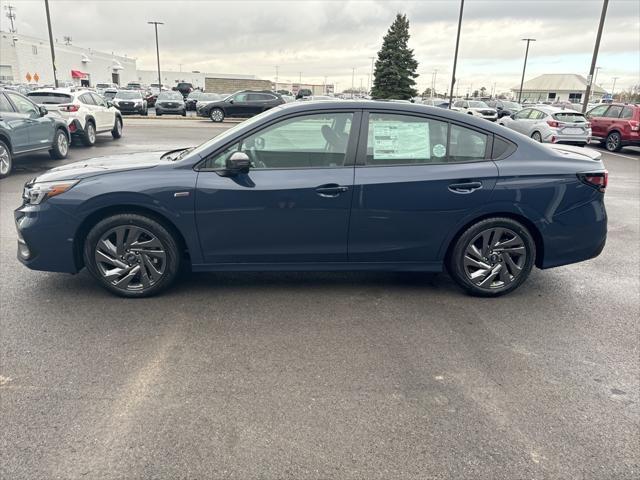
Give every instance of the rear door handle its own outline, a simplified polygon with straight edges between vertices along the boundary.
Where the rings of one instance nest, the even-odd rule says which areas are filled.
[[[348,191],[349,188],[346,186],[341,186],[337,184],[327,184],[316,187],[315,190],[320,196],[327,197],[335,197],[339,195],[344,192]]]
[[[454,183],[449,185],[449,190],[454,193],[464,194],[468,194],[482,188],[482,182],[465,182],[463,183]]]

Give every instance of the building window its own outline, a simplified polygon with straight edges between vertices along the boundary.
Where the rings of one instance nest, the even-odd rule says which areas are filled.
[[[549,92],[548,95],[548,100],[550,100],[551,101],[556,99],[556,93],[554,92]]]
[[[581,103],[582,93],[569,93],[569,97],[568,98],[570,103]]]
[[[38,54],[38,50],[36,45],[32,45],[32,53],[33,55],[37,55]]]

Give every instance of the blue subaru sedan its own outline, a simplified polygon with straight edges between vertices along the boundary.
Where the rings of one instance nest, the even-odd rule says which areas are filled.
[[[147,297],[171,285],[183,265],[197,271],[371,270],[448,272],[463,289],[478,296],[497,296],[514,290],[525,281],[534,265],[543,269],[591,259],[601,252],[606,241],[607,217],[603,200],[608,178],[599,153],[577,147],[541,145],[518,133],[474,117],[434,107],[388,102],[325,101],[283,105],[250,119],[195,148],[104,157],[57,167],[25,184],[23,205],[15,211],[19,260],[31,269],[75,273],[86,267],[103,287],[125,297]]]

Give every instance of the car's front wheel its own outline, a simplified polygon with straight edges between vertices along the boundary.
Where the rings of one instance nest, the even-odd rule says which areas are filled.
[[[12,155],[10,149],[7,144],[0,140],[0,178],[3,178],[7,176],[11,173],[13,165],[13,160]]]
[[[542,137],[540,133],[536,131],[537,132],[533,132],[533,133],[531,136],[532,139],[537,142],[542,143]]]
[[[606,149],[611,152],[615,152],[619,151],[622,147],[621,137],[619,133],[614,131],[608,134],[606,138],[605,145]]]
[[[219,108],[214,108],[210,113],[210,119],[214,122],[221,122],[223,121],[225,116],[223,111]]]
[[[449,273],[460,286],[472,295],[490,297],[502,295],[513,291],[525,281],[534,265],[536,252],[534,239],[526,227],[519,222],[509,218],[497,217],[482,220],[466,229],[458,239],[449,254],[448,263]]]
[[[114,139],[118,139],[122,137],[123,126],[123,122],[121,118],[117,116],[116,115],[114,126],[111,132],[112,136]]]
[[[167,228],[154,219],[143,215],[135,214],[118,214],[103,219],[92,228],[87,236],[84,246],[84,262],[91,274],[108,290],[123,297],[144,297],[156,294],[171,284],[179,272],[181,259],[177,241]]]
[[[62,129],[58,129],[54,135],[54,139],[51,150],[49,151],[51,158],[56,159],[63,159],[67,156],[69,148],[69,139],[66,134]]]

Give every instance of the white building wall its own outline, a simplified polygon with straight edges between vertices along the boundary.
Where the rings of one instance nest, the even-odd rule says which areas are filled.
[[[136,64],[136,59],[93,50],[72,45],[56,42],[55,49],[57,72],[59,82],[71,82],[79,84],[81,80],[72,78],[71,69],[87,73],[90,85],[103,82],[112,82],[112,74],[119,74],[119,83],[124,86],[128,81],[137,81]],[[32,77],[37,73],[40,78],[37,83],[42,85],[54,83],[49,41],[42,39],[4,32],[0,32],[0,62],[3,74],[10,69],[13,75],[13,82],[18,83],[36,83],[33,79],[29,82],[25,79],[28,72]]]
[[[161,66],[161,76],[163,85],[168,88],[172,88],[179,82],[189,82],[196,88],[204,88],[205,82],[205,74],[203,73],[182,72],[168,71],[162,70],[162,64]],[[158,83],[158,74],[157,70],[137,70],[137,80],[144,85],[154,84]]]

